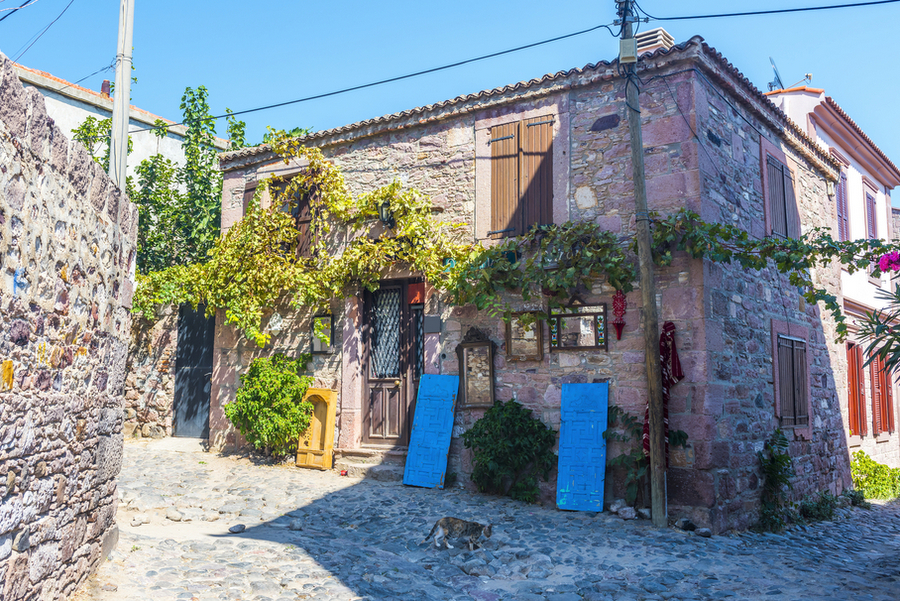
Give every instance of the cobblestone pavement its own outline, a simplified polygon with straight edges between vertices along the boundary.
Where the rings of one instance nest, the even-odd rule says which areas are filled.
[[[876,505],[872,510],[844,509],[838,521],[797,528],[782,535],[745,533],[707,538],[674,529],[654,529],[647,521],[624,521],[611,515],[564,512],[456,490],[426,490],[282,466],[265,466],[202,452],[196,444],[170,440],[126,444],[120,484],[119,547],[99,571],[75,596],[76,601],[148,600],[390,600],[546,600],[771,599],[900,600],[900,504]],[[448,515],[494,524],[493,536],[481,550],[437,550],[422,541],[436,519]],[[228,533],[238,523],[247,526],[240,534]]]

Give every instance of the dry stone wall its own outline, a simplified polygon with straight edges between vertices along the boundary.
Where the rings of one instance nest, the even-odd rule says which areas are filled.
[[[124,437],[129,438],[159,438],[172,435],[173,426],[175,373],[175,361],[177,341],[178,310],[168,306],[161,309],[157,320],[135,319],[133,323],[127,362],[127,373],[124,398]]]
[[[0,597],[6,601],[65,598],[82,582],[116,543],[116,480],[122,457],[122,402],[132,289],[129,274],[134,260],[137,212],[80,144],[71,142],[47,115],[41,95],[34,89],[24,90],[7,59],[0,54],[0,256],[2,260],[0,298],[2,380],[0,384]]]

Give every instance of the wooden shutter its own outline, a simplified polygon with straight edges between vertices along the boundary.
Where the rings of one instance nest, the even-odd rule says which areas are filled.
[[[873,435],[878,436],[882,431],[882,411],[883,407],[882,380],[882,371],[880,368],[880,359],[876,356],[870,364],[870,379],[872,390],[872,413]]]
[[[520,171],[520,195],[523,212],[523,231],[527,231],[532,225],[548,224],[553,222],[552,209],[553,184],[552,157],[553,127],[554,121],[553,117],[538,117],[523,121],[520,129],[522,140]]]
[[[302,257],[312,257],[313,238],[312,225],[312,212],[309,194],[301,193],[296,196],[291,208],[291,212],[295,222],[295,226],[298,231],[298,255]]]
[[[863,436],[867,433],[865,410],[865,393],[862,350],[860,346],[850,343],[847,347],[848,369],[848,407],[850,431],[852,435]]]
[[[794,392],[793,357],[793,347],[792,340],[778,336],[778,352],[777,352],[779,375],[780,419],[782,426],[791,426],[795,425],[795,418],[793,398]]]
[[[894,432],[894,383],[889,372],[884,367],[884,362],[881,365],[881,375],[882,379],[881,384],[882,397],[884,400],[884,410],[881,414],[884,416],[883,429],[887,432]]]
[[[793,365],[794,413],[796,425],[807,425],[809,422],[808,399],[808,384],[806,350],[806,342],[795,340],[793,341]]]
[[[840,241],[846,241],[850,239],[849,224],[849,212],[847,194],[847,180],[846,176],[842,171],[836,190],[836,198],[838,225],[838,236]]]
[[[257,182],[245,184],[245,187],[242,198],[242,217],[246,215],[254,197],[257,186]]]
[[[867,192],[866,193],[866,207],[867,229],[867,239],[878,239],[875,197],[873,195]]]
[[[522,216],[519,209],[519,122],[492,127],[490,131],[491,161],[491,213],[490,232],[492,239],[520,235],[522,231]]]
[[[786,236],[793,238],[800,238],[800,221],[799,212],[794,189],[792,173],[789,168],[783,166],[784,188],[785,192],[784,201],[784,207],[786,222]]]
[[[770,156],[767,157],[769,207],[771,218],[772,233],[783,237],[787,237],[787,220],[785,208],[785,189],[784,166],[778,161]]]

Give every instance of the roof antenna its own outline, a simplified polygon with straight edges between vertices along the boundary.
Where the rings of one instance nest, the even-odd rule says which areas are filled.
[[[774,60],[770,56],[770,62],[774,71],[775,80],[768,84],[769,91],[780,90],[786,89],[781,78],[778,70]]]

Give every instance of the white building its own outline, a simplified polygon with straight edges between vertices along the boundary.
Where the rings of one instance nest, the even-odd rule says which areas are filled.
[[[23,85],[35,87],[44,97],[48,114],[67,136],[71,137],[73,129],[82,124],[89,115],[99,120],[111,118],[113,109],[113,100],[108,93],[94,91],[71,83],[46,73],[16,64],[14,68]],[[181,146],[186,127],[131,105],[129,128],[131,135],[133,150],[129,156],[127,174],[134,175],[134,169],[141,161],[159,153],[179,164],[183,164],[184,156]],[[154,126],[158,119],[172,125],[166,137],[160,138],[147,128]],[[215,138],[215,147],[219,150],[226,150],[228,146],[227,140]]]
[[[841,240],[877,238],[887,240],[896,239],[890,191],[900,184],[900,170],[831,97],[825,95],[824,90],[803,86],[769,93],[769,98],[777,105],[815,141],[830,152],[842,165],[840,182],[835,186],[834,197],[833,236]],[[854,319],[885,305],[885,301],[877,295],[879,289],[888,290],[892,284],[889,273],[877,279],[862,271],[851,274],[844,269],[842,276],[843,309],[848,318],[850,334],[846,357],[839,358],[835,370],[836,382],[841,399],[845,430],[851,453],[861,449],[877,461],[900,468],[900,438],[896,425],[898,391],[894,378],[882,371],[876,361],[864,369],[862,349],[855,337]]]

